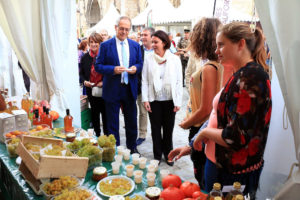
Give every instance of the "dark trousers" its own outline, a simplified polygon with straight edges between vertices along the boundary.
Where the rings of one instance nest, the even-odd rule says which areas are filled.
[[[193,148],[192,147],[191,155],[191,159],[193,163],[194,169],[194,173],[196,180],[197,180],[200,187],[200,188],[204,188],[204,167],[206,159],[206,156],[204,152],[204,148],[203,149],[202,151],[198,151]],[[199,127],[191,127],[190,129],[189,138],[189,142],[199,130],[201,126]],[[204,147],[204,145],[202,146]]]
[[[107,116],[107,120],[108,130],[109,134],[114,134],[115,137],[117,141],[117,146],[121,145],[120,144],[119,127],[119,118],[120,106],[122,105],[123,109],[125,125],[126,140],[126,144],[127,148],[131,150],[136,149],[137,129],[137,112],[136,101],[133,97],[131,93],[130,85],[121,85],[120,92],[118,95],[120,99],[117,101],[106,101],[105,104]]]
[[[102,118],[103,130],[104,134],[108,134],[107,124],[106,115],[105,102],[103,98],[101,97],[95,97],[91,95],[88,95],[88,99],[90,103],[91,107],[92,122],[94,130],[96,134],[96,136],[100,136],[101,132],[100,125],[100,113]]]
[[[172,137],[175,119],[174,105],[172,100],[168,101],[155,101],[150,103],[151,108],[152,112],[149,112],[149,117],[151,125],[151,132],[152,136],[153,146],[154,159],[161,160],[162,156],[162,152],[163,153],[166,160],[170,151],[173,149],[173,144]],[[161,134],[161,128],[163,128],[163,134]]]
[[[182,66],[182,70],[183,80],[182,78],[183,82],[183,86],[185,86],[185,71],[188,63],[188,59],[181,59]]]

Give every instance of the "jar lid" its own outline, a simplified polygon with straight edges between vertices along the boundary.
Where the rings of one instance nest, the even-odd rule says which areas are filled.
[[[94,167],[93,174],[101,174],[99,175],[106,173],[106,171],[107,171],[105,167],[96,167],[95,169]]]
[[[72,137],[76,137],[76,134],[74,133],[69,133],[65,135],[67,136],[65,137],[70,137],[68,138]]]
[[[150,197],[155,197],[160,195],[161,193],[161,189],[157,187],[150,187],[146,189],[146,194]]]

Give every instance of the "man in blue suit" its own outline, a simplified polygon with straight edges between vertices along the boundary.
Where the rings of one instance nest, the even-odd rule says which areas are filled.
[[[95,70],[99,73],[103,74],[103,99],[105,100],[105,104],[107,116],[107,125],[109,134],[114,134],[117,141],[117,145],[120,145],[119,128],[119,116],[120,106],[123,106],[124,117],[126,133],[126,147],[131,150],[131,153],[138,153],[136,148],[137,130],[137,110],[136,105],[138,81],[137,75],[142,72],[142,65],[143,65],[141,52],[139,44],[136,42],[127,38],[131,27],[131,19],[122,15],[117,21],[115,26],[116,32],[116,37],[101,43],[100,50],[96,61]]]

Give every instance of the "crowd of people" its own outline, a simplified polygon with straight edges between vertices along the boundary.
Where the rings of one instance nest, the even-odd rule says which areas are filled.
[[[262,31],[258,28],[253,31],[247,23],[235,22],[223,25],[217,18],[203,18],[194,26],[192,31],[184,28],[184,36],[177,43],[173,41],[172,34],[149,27],[144,28],[139,34],[129,34],[131,30],[131,19],[122,15],[115,24],[116,35],[110,39],[105,29],[98,33],[92,33],[86,41],[82,40],[78,48],[80,81],[84,86],[91,106],[93,127],[97,136],[101,135],[100,120],[101,113],[104,134],[113,134],[120,146],[119,127],[119,114],[121,109],[124,115],[126,139],[126,146],[133,153],[139,153],[136,147],[144,142],[147,134],[147,127],[148,115],[150,120],[153,149],[153,157],[161,162],[163,158],[169,166],[174,166],[174,161],[189,154],[194,165],[195,176],[200,186],[208,192],[212,189],[213,183],[218,182],[222,185],[232,185],[235,180],[246,186],[243,193],[248,194],[254,199],[263,165],[263,156],[268,134],[272,105],[270,80],[269,75],[270,71],[267,62],[267,55]],[[183,90],[184,85],[189,90],[189,101],[186,110],[186,116],[178,125],[183,129],[189,129],[188,142],[187,146],[173,148],[173,131],[176,113],[181,109]]]

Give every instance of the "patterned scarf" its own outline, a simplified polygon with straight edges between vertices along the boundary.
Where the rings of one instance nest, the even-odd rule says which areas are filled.
[[[89,55],[93,58],[93,60],[91,68],[90,78],[90,82],[95,83],[95,86],[100,82],[102,81],[102,74],[97,73],[95,70],[94,64],[95,64],[97,53],[92,52],[94,51],[89,51]]]

